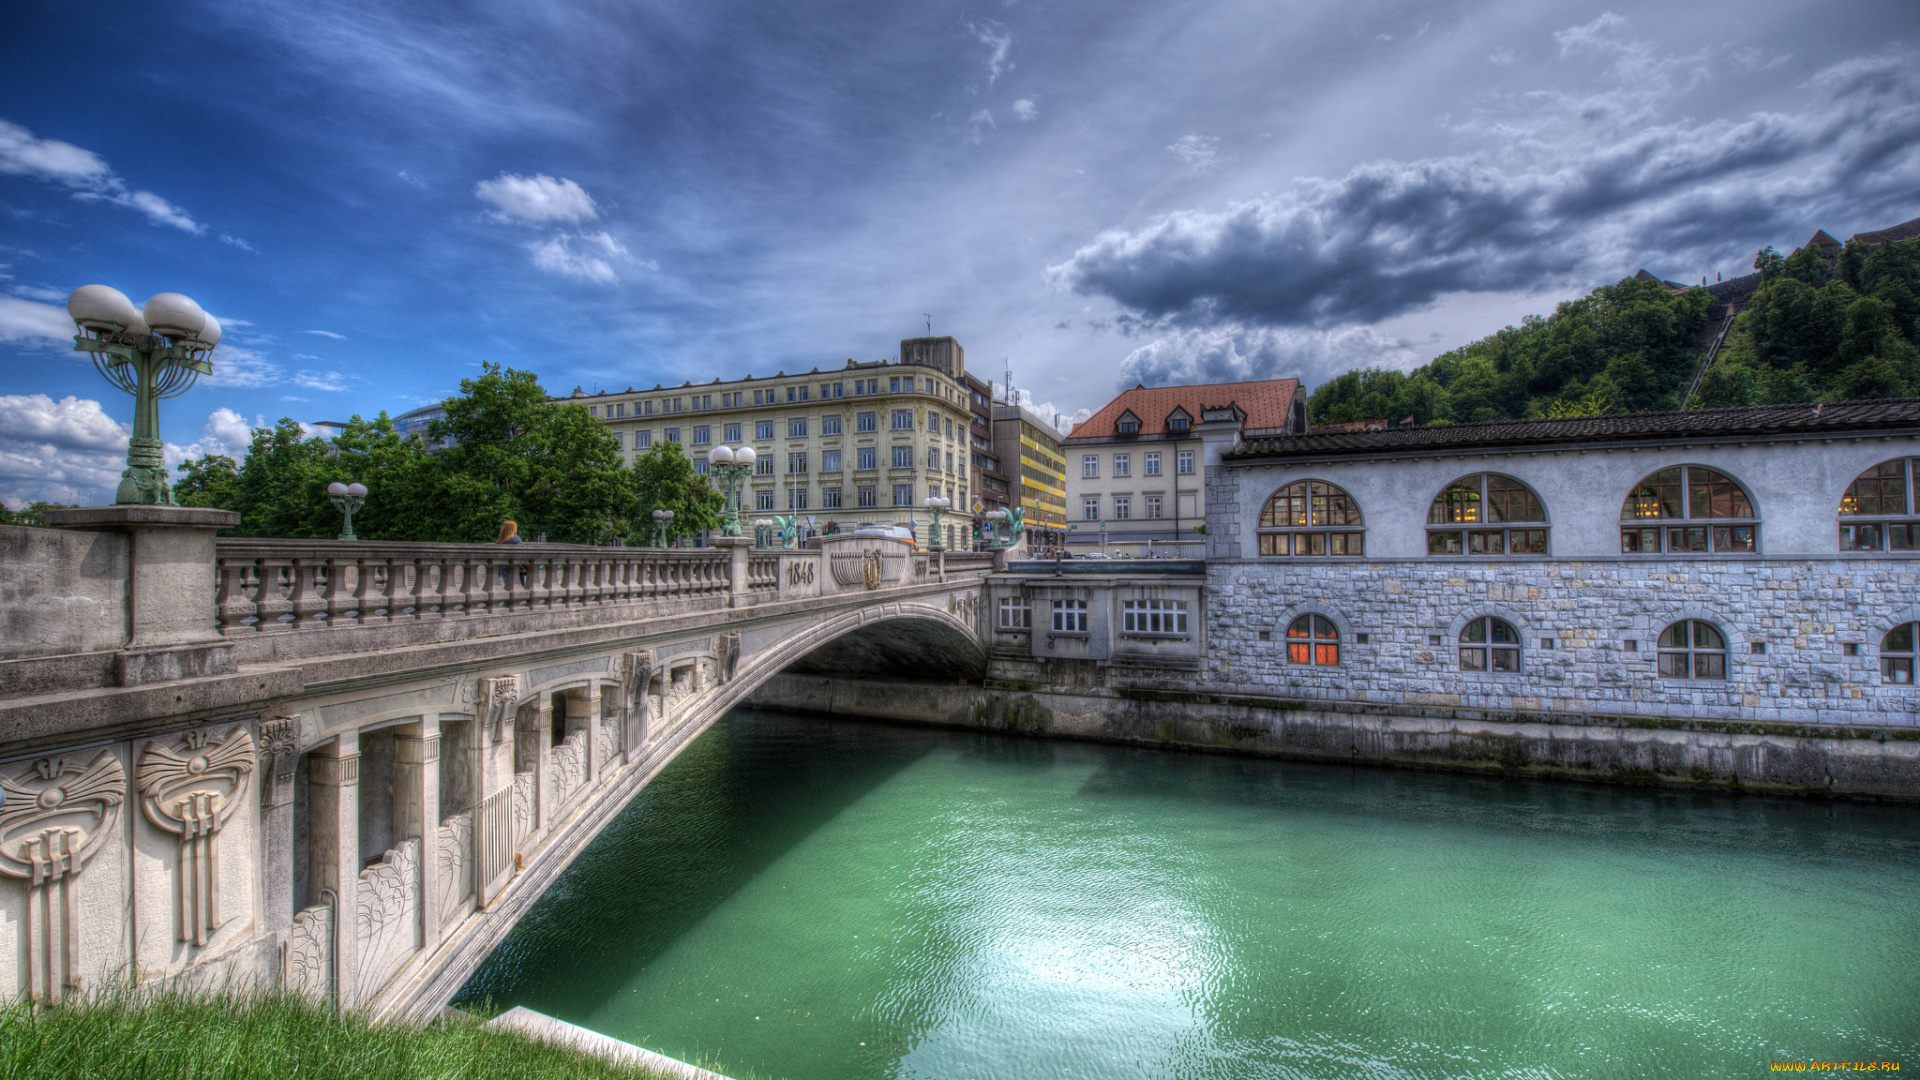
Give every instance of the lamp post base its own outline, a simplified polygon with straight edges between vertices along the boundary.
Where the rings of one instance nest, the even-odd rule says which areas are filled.
[[[144,505],[173,506],[167,471],[164,465],[164,444],[158,439],[133,438],[130,442],[126,469],[116,490],[115,505]]]

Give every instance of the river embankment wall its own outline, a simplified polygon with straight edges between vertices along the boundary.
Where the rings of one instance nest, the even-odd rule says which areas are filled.
[[[1386,706],[1174,690],[1097,686],[1044,687],[993,679],[977,685],[789,672],[770,678],[747,699],[753,705],[828,715],[1130,745],[1304,760],[1619,783],[1920,803],[1920,732],[1908,726],[1840,726],[1706,720],[1680,717],[1542,714],[1435,707]]]

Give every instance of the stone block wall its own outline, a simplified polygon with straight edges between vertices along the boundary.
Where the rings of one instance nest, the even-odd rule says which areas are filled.
[[[1556,714],[1833,724],[1915,726],[1920,723],[1920,689],[1881,683],[1878,649],[1888,628],[1920,619],[1919,566],[1902,560],[1854,558],[1822,560],[1632,559],[1475,561],[1408,560],[1216,561],[1209,567],[1207,689],[1306,700]],[[1656,644],[1664,628],[1681,619],[1704,619],[1722,630],[1728,646],[1726,680],[1679,680],[1658,676]],[[1516,626],[1524,645],[1519,674],[1466,673],[1458,668],[1458,634],[1468,620],[1491,614]],[[1328,668],[1288,663],[1285,633],[1292,620],[1305,613],[1325,614],[1340,630],[1341,662]],[[1220,547],[1234,534],[1224,514],[1208,531]]]

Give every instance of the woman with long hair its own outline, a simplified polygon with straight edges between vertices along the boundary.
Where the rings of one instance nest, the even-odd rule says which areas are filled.
[[[500,544],[518,544],[524,542],[517,534],[517,523],[511,520],[504,520],[501,526],[495,543]]]

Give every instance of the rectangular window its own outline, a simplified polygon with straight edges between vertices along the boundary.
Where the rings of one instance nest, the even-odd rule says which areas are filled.
[[[1099,521],[1099,497],[1085,497],[1082,502],[1083,521]]]
[[[773,475],[774,471],[772,454],[758,455],[755,461],[755,475]]]
[[[954,455],[950,452],[945,453],[945,471],[950,473],[954,472]]]
[[[877,431],[877,412],[861,412],[856,414],[856,431],[864,433]]]
[[[892,467],[896,469],[909,469],[913,468],[912,451],[911,446],[897,446],[892,448]]]
[[[803,510],[808,509],[809,491],[806,487],[797,487],[789,489],[789,510]]]
[[[1131,498],[1127,496],[1118,496],[1113,499],[1114,520],[1131,520]]]
[[[1162,496],[1145,496],[1145,516],[1149,519],[1161,519],[1163,515],[1162,510]]]
[[[1162,475],[1161,468],[1161,452],[1143,452],[1143,474],[1150,477]]]
[[[774,438],[774,422],[770,420],[761,420],[756,422],[755,428],[756,432],[755,439],[760,440],[770,440]]]
[[[1004,596],[999,598],[997,625],[998,629],[1008,631],[1030,631],[1032,622],[1032,611],[1030,602],[1025,596]]]
[[[706,425],[693,426],[693,446],[704,446],[711,444],[710,427]]]
[[[1113,457],[1113,477],[1118,478],[1130,477],[1130,453],[1115,453]]]
[[[1621,533],[1621,553],[1656,553],[1660,551],[1660,530],[1656,528],[1622,528]]]
[[[775,509],[774,492],[770,489],[755,491],[755,510],[771,510]]]
[[[893,431],[911,431],[914,427],[914,414],[912,409],[894,409],[891,415],[891,425]]]
[[[621,448],[625,448],[624,433],[615,432],[614,435],[617,447]]]
[[[822,418],[821,432],[823,436],[836,436],[842,434],[842,416],[838,414],[830,414]]]
[[[651,430],[639,430],[634,433],[634,445],[636,449],[645,449],[651,446],[652,438],[652,434]]]
[[[911,507],[913,487],[909,485],[893,485],[893,507]]]
[[[1546,530],[1535,529],[1533,530],[1508,530],[1508,549],[1511,554],[1547,555]]]
[[[877,487],[870,485],[862,485],[857,488],[857,503],[860,508],[872,508],[877,507]]]
[[[1188,604],[1183,601],[1149,599],[1145,600],[1128,600],[1123,602],[1123,632],[1127,634],[1179,636],[1188,636]]]
[[[834,510],[842,509],[842,489],[838,487],[823,488],[821,509]]]
[[[1674,527],[1666,530],[1667,551],[1671,553],[1705,552],[1709,550],[1708,543],[1708,530],[1704,527]]]
[[[955,437],[954,425],[952,420],[949,418],[944,421],[945,436],[950,439]]]
[[[806,438],[808,433],[808,423],[806,418],[790,418],[789,423],[789,438]]]
[[[1099,459],[1097,454],[1087,454],[1082,456],[1082,478],[1099,478]]]
[[[865,471],[877,470],[877,448],[871,447],[862,447],[857,449],[857,469]]]
[[[807,463],[808,456],[805,452],[789,453],[789,474],[804,474],[808,472]]]
[[[835,399],[840,399],[844,397],[844,383],[837,382],[832,385],[833,392],[831,396]]]
[[[667,428],[664,433],[665,437],[668,442],[677,444],[681,442],[680,432],[680,428]]]
[[[697,475],[705,476],[709,474],[709,462],[703,457],[697,457],[694,461],[694,469]]]
[[[939,484],[930,484],[928,487],[928,498],[940,498],[942,493]]]
[[[1750,553],[1755,550],[1755,530],[1753,526],[1715,526],[1713,530],[1713,549],[1717,552],[1741,552]]]
[[[821,472],[826,473],[837,473],[841,471],[842,451],[836,449],[822,451]]]
[[[1177,462],[1177,472],[1181,475],[1189,475],[1194,473],[1194,452],[1190,450],[1182,450],[1177,452],[1176,458]]]
[[[1088,632],[1088,611],[1086,601],[1076,599],[1052,600],[1052,630],[1057,633],[1068,633],[1083,634]]]
[[[742,438],[742,425],[738,423],[730,423],[723,426],[723,441],[730,443],[739,443]]]
[[[929,471],[938,472],[940,469],[940,450],[933,448],[928,449],[927,467]]]
[[[1854,525],[1842,524],[1839,528],[1839,549],[1843,551],[1875,551],[1882,550],[1881,535],[1881,526],[1877,524]]]

